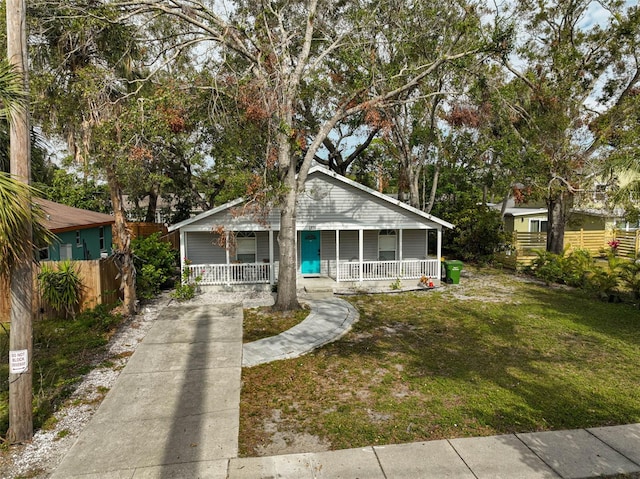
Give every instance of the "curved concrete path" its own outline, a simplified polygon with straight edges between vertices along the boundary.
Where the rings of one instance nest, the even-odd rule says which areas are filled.
[[[336,340],[349,331],[352,325],[359,317],[357,310],[348,302],[339,298],[327,298],[329,299],[311,300],[306,301],[311,305],[311,313],[302,322],[290,329],[275,336],[244,344],[242,366],[247,367],[254,366],[278,360],[295,358],[307,353],[319,347]]]

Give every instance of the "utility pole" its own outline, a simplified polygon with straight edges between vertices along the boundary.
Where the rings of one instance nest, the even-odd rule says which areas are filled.
[[[26,257],[16,266],[11,275],[11,309],[9,397],[9,423],[8,440],[13,443],[20,443],[30,440],[33,435],[32,390],[33,363],[32,358],[32,335],[33,257]],[[9,61],[22,74],[24,91],[28,94],[28,75],[26,23],[26,0],[6,0],[7,39],[7,56]],[[31,180],[29,109],[28,97],[24,104],[14,111],[10,123],[10,172],[15,178],[28,184]],[[31,235],[31,221],[29,221],[29,234]]]

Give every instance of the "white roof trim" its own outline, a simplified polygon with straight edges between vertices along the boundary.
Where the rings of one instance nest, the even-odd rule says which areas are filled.
[[[515,209],[507,208],[504,215],[510,215],[516,217],[523,216],[548,214],[548,210],[546,208],[532,209]]]
[[[309,171],[308,175],[318,172],[324,174],[378,198],[388,203],[399,207],[409,212],[417,215],[429,221],[450,229],[456,228],[453,224],[426,213],[401,201],[388,196],[320,166],[314,166]],[[245,198],[239,198],[232,201],[207,211],[169,227],[167,231],[171,232],[192,224],[217,213],[238,205],[245,201]]]
[[[244,202],[245,198],[242,197],[224,204],[207,211],[206,211],[188,219],[168,227],[168,233],[193,223],[201,220],[217,213],[233,207]]]

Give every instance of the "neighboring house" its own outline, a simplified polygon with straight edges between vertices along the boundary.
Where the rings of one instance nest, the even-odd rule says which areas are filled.
[[[547,207],[517,207],[511,198],[504,211],[504,219],[505,231],[519,233],[523,232],[540,233],[546,233],[547,229]],[[488,205],[492,208],[501,211],[502,207],[502,203]]]
[[[114,216],[72,207],[39,198],[34,201],[40,205],[45,214],[45,227],[57,236],[54,243],[40,250],[40,259],[56,261],[63,260],[81,260],[98,259],[111,253],[112,237],[112,226],[115,221]]]
[[[640,238],[638,223],[630,223],[624,217],[625,212],[622,208],[610,206],[608,195],[608,186],[604,184],[596,184],[592,190],[578,192],[573,199],[573,206],[564,233],[564,246],[565,250],[584,249],[597,256],[608,249],[608,243],[615,238],[620,242],[619,252],[624,256],[637,254],[640,249]],[[512,263],[516,261],[526,264],[535,256],[537,251],[546,249],[547,217],[547,207],[516,206],[511,199],[504,211],[504,230],[513,234],[513,245],[516,255],[507,254]],[[489,205],[498,211],[502,211],[502,203]]]
[[[315,167],[310,170],[304,192],[298,196],[297,223],[297,265],[299,277],[327,277],[339,282],[354,282],[405,279],[417,279],[424,276],[439,280],[441,272],[440,260],[443,228],[454,228],[451,224],[321,167]],[[169,231],[180,230],[182,268],[189,268],[191,278],[201,277],[201,284],[222,285],[248,283],[274,284],[277,278],[279,253],[277,237],[281,212],[275,208],[262,219],[250,214],[239,214],[246,205],[245,199],[238,199],[169,227]]]

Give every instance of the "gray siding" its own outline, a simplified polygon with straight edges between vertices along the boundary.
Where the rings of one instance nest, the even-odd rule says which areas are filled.
[[[428,222],[424,219],[401,207],[346,184],[332,177],[317,172],[308,178],[304,192],[298,196],[298,208],[297,221],[300,229],[307,229],[307,225],[315,225],[322,230],[322,224],[331,225],[340,225],[341,229],[347,229],[370,228],[375,225],[383,229],[418,228]]]
[[[218,227],[224,226],[225,229],[231,231],[250,231],[267,230],[270,228],[276,230],[279,228],[279,210],[275,209],[271,211],[269,215],[267,215],[266,224],[261,217],[260,221],[253,215],[249,213],[240,216],[241,208],[230,208],[205,217],[191,223],[188,228],[205,228],[210,230],[214,230]]]
[[[187,258],[194,264],[217,264],[226,263],[226,250],[216,244],[218,235],[206,232],[191,232],[187,234],[187,246],[186,250]]]
[[[424,259],[426,255],[426,230],[403,230],[403,259]]]
[[[218,234],[203,232],[186,232],[187,242],[187,257],[193,264],[226,264],[226,249],[217,245]],[[257,254],[256,261],[259,263],[269,259],[269,239],[268,232],[263,231],[261,232],[256,232],[256,244]],[[274,236],[274,260],[277,262],[279,250],[276,238]],[[233,252],[230,259],[232,261],[236,258]]]
[[[339,252],[341,261],[357,260],[359,256],[359,248],[358,231],[340,231],[340,250]]]

